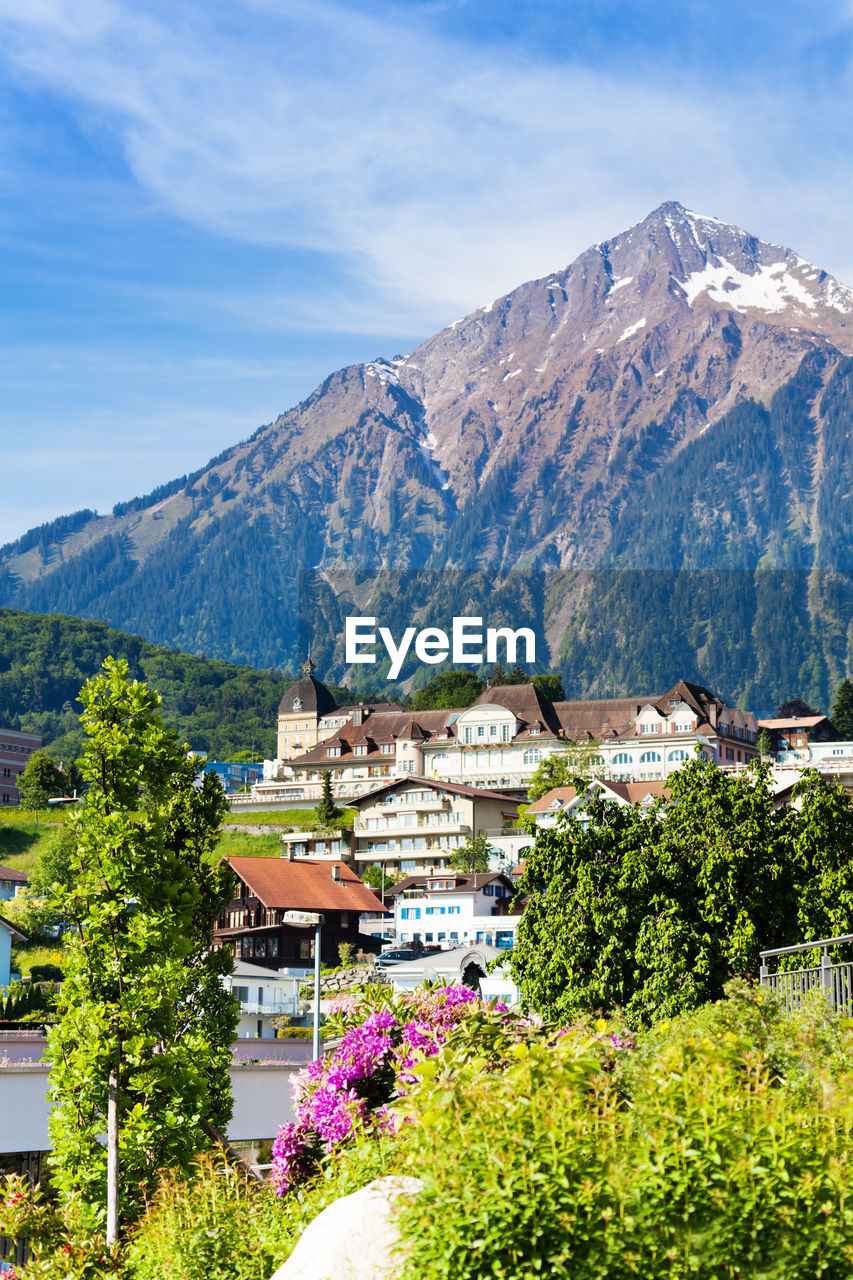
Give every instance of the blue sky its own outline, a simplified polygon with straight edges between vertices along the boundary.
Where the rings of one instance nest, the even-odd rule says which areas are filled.
[[[432,332],[523,281],[564,265],[593,241],[617,233],[670,197],[787,245],[853,285],[853,0],[806,2],[546,0],[540,2],[219,0],[0,0],[0,374],[2,378],[0,542],[59,514],[87,506],[103,510],[201,464],[307,394],[331,370],[349,362],[406,351]]]

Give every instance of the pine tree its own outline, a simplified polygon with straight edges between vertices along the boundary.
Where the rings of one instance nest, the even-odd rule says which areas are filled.
[[[315,810],[316,823],[320,827],[330,827],[342,816],[343,810],[336,805],[334,801],[330,772],[325,770],[322,781],[322,793],[321,798]]]
[[[840,740],[848,741],[853,740],[853,684],[849,679],[845,678],[838,687],[830,715],[831,720]]]

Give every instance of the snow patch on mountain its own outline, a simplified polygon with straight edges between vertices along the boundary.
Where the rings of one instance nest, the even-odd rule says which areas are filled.
[[[624,342],[642,329],[646,324],[646,317],[641,317],[638,321],[626,328],[618,340],[618,343]]]
[[[723,258],[718,258],[718,265],[708,263],[703,270],[691,273],[686,280],[678,282],[685,291],[688,304],[692,307],[700,294],[706,293],[712,301],[721,302],[742,313],[749,307],[769,312],[780,312],[795,304],[814,310],[817,305],[816,299],[790,271],[785,260],[766,265],[758,265],[754,275],[741,271]]]

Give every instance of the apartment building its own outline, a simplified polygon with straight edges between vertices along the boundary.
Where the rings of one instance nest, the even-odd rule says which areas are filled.
[[[42,745],[42,738],[38,735],[20,732],[0,727],[0,805],[16,805],[21,801],[16,779],[24,772],[30,758]]]

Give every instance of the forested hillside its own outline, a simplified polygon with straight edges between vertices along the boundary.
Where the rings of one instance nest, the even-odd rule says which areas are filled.
[[[277,670],[261,671],[220,660],[210,660],[148,643],[144,639],[98,623],[60,615],[42,615],[0,609],[0,725],[40,733],[53,755],[69,758],[77,755],[83,738],[76,719],[81,709],[76,697],[84,681],[97,671],[108,654],[127,659],[132,677],[145,681],[163,696],[163,719],[193,747],[219,758],[227,758],[237,750],[254,748],[270,758],[274,753],[277,706],[289,676]]]

